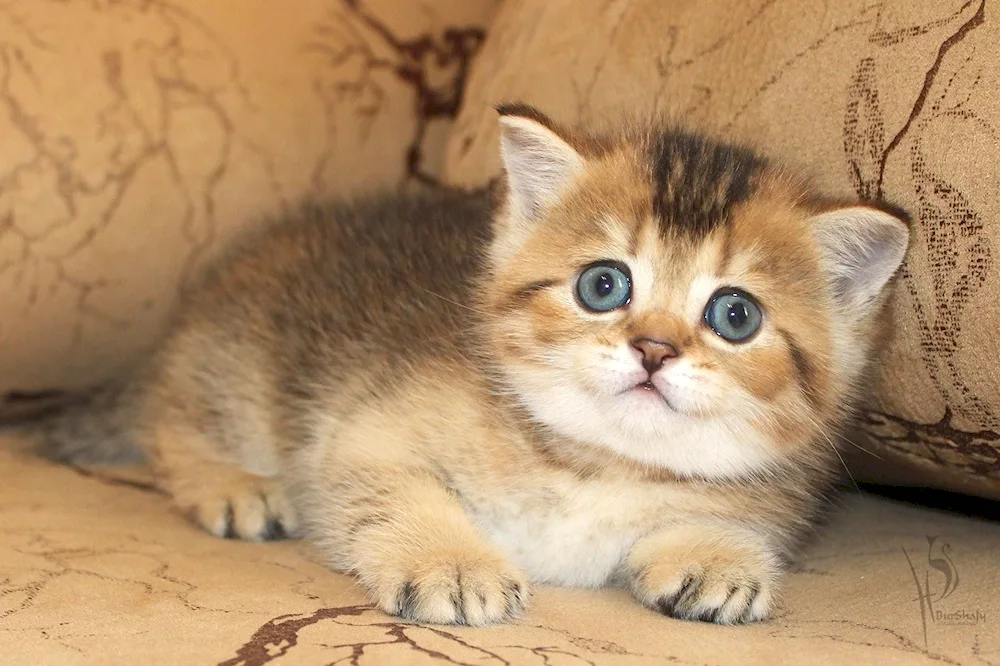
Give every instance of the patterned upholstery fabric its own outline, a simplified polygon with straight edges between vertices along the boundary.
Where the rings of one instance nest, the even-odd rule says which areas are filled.
[[[0,395],[75,388],[91,385],[133,360],[159,332],[181,286],[238,232],[309,197],[346,195],[372,188],[438,179],[444,143],[458,106],[470,58],[479,49],[497,0],[378,1],[295,0],[294,5],[263,0],[129,0],[117,2],[14,0],[0,7]]]

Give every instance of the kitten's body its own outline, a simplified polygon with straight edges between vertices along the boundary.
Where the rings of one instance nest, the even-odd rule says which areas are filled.
[[[493,212],[484,195],[441,194],[310,209],[248,241],[189,294],[158,352],[126,389],[103,398],[106,409],[70,412],[57,422],[49,441],[58,457],[71,457],[98,440],[94,422],[112,426],[148,454],[164,488],[210,532],[253,539],[300,533],[315,541],[333,567],[355,573],[381,608],[425,621],[482,623],[505,619],[522,608],[526,579],[581,587],[623,582],[641,602],[675,616],[733,622],[762,618],[771,609],[781,564],[813,520],[836,467],[830,438],[844,424],[867,357],[885,283],[902,254],[896,246],[865,300],[837,305],[837,287],[806,221],[823,213],[800,186],[746,152],[683,135],[647,133],[600,142],[587,137],[563,140],[542,116],[520,107],[506,110],[505,157],[509,180],[505,202]],[[760,293],[768,319],[754,340],[736,350],[705,333],[701,313],[714,288],[736,282]],[[579,267],[604,258],[628,263],[633,291],[627,306],[613,312],[581,313],[571,294]],[[650,340],[678,352],[645,375],[638,365]],[[846,305],[862,308],[849,322],[833,321]],[[843,243],[819,241],[834,256]],[[871,211],[876,228],[888,215]]]

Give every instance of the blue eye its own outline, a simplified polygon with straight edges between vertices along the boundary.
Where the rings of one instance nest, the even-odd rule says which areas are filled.
[[[582,306],[589,310],[596,312],[605,312],[617,309],[629,303],[631,296],[631,279],[626,266],[612,262],[603,262],[589,266],[583,271],[578,279],[576,289],[578,299]]]
[[[734,288],[723,288],[716,292],[709,301],[705,313],[705,320],[708,326],[718,335],[729,342],[738,343],[747,341],[758,331],[762,323],[762,313],[754,298],[745,292]]]

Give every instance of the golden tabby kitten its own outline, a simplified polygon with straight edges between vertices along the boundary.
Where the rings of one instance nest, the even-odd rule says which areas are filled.
[[[311,538],[333,568],[353,573],[382,610],[419,621],[479,625],[507,620],[525,607],[529,581],[574,586],[626,585],[640,603],[670,616],[729,624],[765,618],[773,608],[784,561],[815,518],[837,468],[832,441],[845,425],[865,373],[889,282],[903,258],[909,232],[899,218],[869,205],[825,203],[791,175],[745,149],[662,127],[638,127],[601,137],[565,131],[528,106],[499,107],[505,182],[494,210],[484,195],[434,194],[310,208],[247,241],[191,292],[154,357],[136,376],[58,418],[49,434],[49,452],[65,460],[98,455],[131,443],[147,454],[163,487],[202,527],[219,536],[260,540],[295,534]]]

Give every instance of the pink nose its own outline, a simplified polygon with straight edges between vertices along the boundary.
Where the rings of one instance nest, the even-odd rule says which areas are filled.
[[[651,374],[659,370],[668,359],[677,357],[679,353],[675,347],[671,344],[663,341],[655,340],[648,338],[638,338],[631,341],[631,346],[642,354],[642,366]]]

